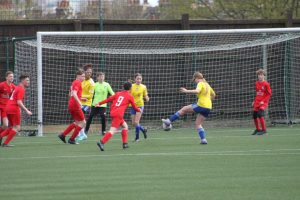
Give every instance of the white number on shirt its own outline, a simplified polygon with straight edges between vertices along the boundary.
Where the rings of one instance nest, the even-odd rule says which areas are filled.
[[[122,102],[124,99],[124,97],[123,96],[119,96],[118,100],[117,101],[116,106],[120,106]]]

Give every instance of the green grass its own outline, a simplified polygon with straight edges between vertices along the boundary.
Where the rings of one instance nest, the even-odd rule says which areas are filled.
[[[200,145],[198,137],[194,130],[190,129],[175,130],[170,132],[156,131],[150,131],[149,138],[138,143],[129,142],[130,147],[127,151],[122,149],[120,135],[115,135],[105,146],[105,152],[99,152],[95,142],[101,137],[95,134],[89,136],[88,140],[83,142],[79,145],[69,145],[61,143],[55,134],[49,134],[44,137],[16,137],[12,143],[16,146],[12,148],[0,148],[0,199],[15,200],[69,199],[74,200],[80,199],[131,200],[159,200],[178,199],[197,200],[201,199],[236,200],[295,200],[300,198],[300,128],[276,127],[269,129],[269,134],[262,136],[251,136],[252,129],[207,129],[209,145]],[[133,132],[128,139],[133,140]]]

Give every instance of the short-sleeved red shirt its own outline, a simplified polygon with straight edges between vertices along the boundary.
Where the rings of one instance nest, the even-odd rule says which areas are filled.
[[[268,106],[269,102],[269,100],[272,94],[272,89],[271,91],[270,84],[266,81],[256,81],[256,96],[254,102],[254,108],[264,107],[264,108]],[[260,104],[263,100],[264,104]]]
[[[81,82],[78,80],[74,80],[72,83],[70,90],[70,92],[73,91],[77,91],[77,95],[79,99],[81,99],[82,93],[82,89]],[[81,109],[79,104],[78,103],[75,99],[75,98],[71,96],[69,100],[69,104],[68,105],[70,110],[79,110]]]
[[[129,93],[131,92],[127,91],[123,90],[125,91],[118,92],[115,94],[106,99],[106,100],[99,102],[99,105],[109,102],[112,102],[110,110],[110,116],[113,117],[123,118],[124,113],[128,106],[131,104],[135,111],[140,112],[140,109],[136,106],[133,96]]]
[[[0,108],[5,108],[9,99],[10,98],[13,91],[15,88],[15,86],[12,82],[10,85],[5,81],[4,81],[0,83]]]
[[[25,88],[23,86],[19,85],[17,86],[16,86],[7,104],[6,111],[7,114],[15,114],[20,113],[20,108],[18,104],[17,103],[18,100],[21,100],[23,102],[25,94]]]

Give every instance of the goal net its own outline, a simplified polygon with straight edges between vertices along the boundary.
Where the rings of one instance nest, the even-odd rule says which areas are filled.
[[[195,71],[203,72],[205,78],[215,90],[217,96],[213,103],[213,110],[206,123],[215,126],[237,126],[252,125],[252,109],[251,105],[255,95],[256,70],[263,67],[267,72],[267,79],[270,83],[273,92],[267,112],[267,119],[269,123],[294,123],[300,120],[300,87],[298,87],[300,80],[300,29],[290,28],[288,29],[256,29],[185,31],[103,32],[39,32],[36,40],[20,41],[16,43],[15,53],[16,57],[15,72],[17,76],[22,73],[29,73],[31,77],[31,85],[26,94],[25,103],[33,112],[33,116],[25,120],[26,125],[40,125],[39,133],[62,131],[45,127],[59,127],[59,125],[65,125],[71,121],[67,108],[69,86],[75,78],[76,69],[87,63],[93,63],[93,77],[96,82],[95,74],[100,71],[106,73],[106,81],[110,83],[114,91],[120,91],[124,82],[133,77],[135,73],[141,73],[143,77],[143,83],[147,86],[150,99],[145,105],[145,111],[142,118],[142,123],[151,127],[161,127],[160,119],[168,117],[183,106],[195,102],[197,97],[179,93],[179,87],[185,87],[192,90],[196,85],[192,81],[192,76]],[[191,126],[195,119],[195,115],[187,115],[174,125],[178,127]],[[129,119],[128,112],[125,119]],[[99,123],[96,118],[94,123]]]

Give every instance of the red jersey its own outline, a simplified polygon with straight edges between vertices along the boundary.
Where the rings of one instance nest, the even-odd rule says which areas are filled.
[[[12,93],[15,88],[15,86],[12,82],[9,86],[6,81],[4,81],[0,83],[0,108],[5,108],[8,101],[9,101],[9,97],[10,98]]]
[[[124,91],[126,90],[119,92],[102,101],[98,103],[100,105],[108,102],[112,102],[112,104],[110,110],[110,116],[113,117],[119,117],[123,118],[124,113],[128,106],[131,104],[134,110],[138,112],[140,112],[140,108],[137,107],[134,101],[134,99],[132,95],[131,96],[130,91]]]
[[[21,100],[23,103],[23,101],[25,94],[25,88],[23,86],[19,85],[17,86],[16,86],[7,104],[6,110],[7,114],[16,114],[21,111],[19,105],[17,103],[18,100]]]
[[[270,86],[270,84],[266,81],[261,81],[263,82],[257,81],[256,82],[256,96],[254,100],[254,107],[258,107],[262,106],[267,107],[269,102],[270,96],[271,98],[272,92]],[[260,104],[263,100],[264,104]]]
[[[80,101],[82,94],[82,89],[81,82],[78,80],[74,80],[72,83],[70,90],[70,94],[72,90],[73,91],[77,91],[77,95]],[[80,106],[73,96],[70,96],[69,103],[69,109],[73,110],[77,110],[79,109],[80,111],[81,107]]]

